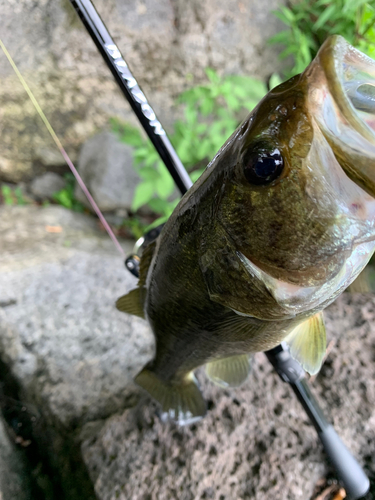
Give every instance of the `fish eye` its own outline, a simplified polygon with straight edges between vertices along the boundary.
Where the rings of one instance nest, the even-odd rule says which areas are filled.
[[[268,148],[264,148],[260,148],[252,149],[250,155],[246,155],[243,162],[243,169],[245,177],[250,184],[261,185],[265,185],[272,182],[279,177],[282,172],[284,165],[284,161],[279,149],[277,148],[272,149]]]

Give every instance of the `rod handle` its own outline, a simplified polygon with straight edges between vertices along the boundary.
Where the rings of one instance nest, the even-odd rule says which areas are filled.
[[[358,462],[349,451],[340,438],[334,429],[332,425],[328,425],[325,429],[318,433],[320,439],[328,456],[345,488],[347,494],[350,499],[355,500],[364,497],[369,490],[370,483],[368,478]]]

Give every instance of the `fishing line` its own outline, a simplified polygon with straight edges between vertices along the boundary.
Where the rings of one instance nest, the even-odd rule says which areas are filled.
[[[1,39],[0,40],[0,45],[4,53],[16,74],[24,89],[30,98],[37,112],[43,121],[47,129],[59,150],[74,176],[77,182],[83,191],[95,212],[121,255],[124,256],[124,251],[116,237],[86,186],[58,137],[36,99],[30,88],[20,72],[18,68]]]

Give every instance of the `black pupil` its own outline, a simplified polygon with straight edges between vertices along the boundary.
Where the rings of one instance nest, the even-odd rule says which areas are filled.
[[[281,173],[283,169],[283,159],[279,150],[276,148],[270,152],[271,151],[263,151],[254,153],[245,161],[244,172],[246,179],[253,184],[260,185],[269,183],[276,179]]]

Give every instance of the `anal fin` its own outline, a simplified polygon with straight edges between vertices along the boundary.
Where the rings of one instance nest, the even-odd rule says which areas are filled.
[[[324,355],[326,351],[326,332],[324,322],[323,313],[320,312],[301,323],[291,331],[284,340],[289,346],[292,357],[298,361],[301,365],[309,374],[314,375],[320,370]]]
[[[216,360],[210,362],[206,364],[206,373],[209,379],[215,384],[225,388],[230,387],[236,387],[241,385],[246,380],[251,368],[250,358],[248,354],[244,354]]]
[[[189,373],[183,378],[168,382],[163,381],[150,369],[146,367],[135,377],[135,382],[148,392],[148,393],[162,405],[163,419],[168,420],[172,420],[181,425],[186,425],[194,422],[202,418],[206,413],[206,403],[202,395],[193,372]]]
[[[143,286],[132,290],[127,294],[119,298],[116,302],[116,308],[121,311],[126,313],[135,315],[145,319],[144,310],[144,302],[146,294],[146,290]]]

